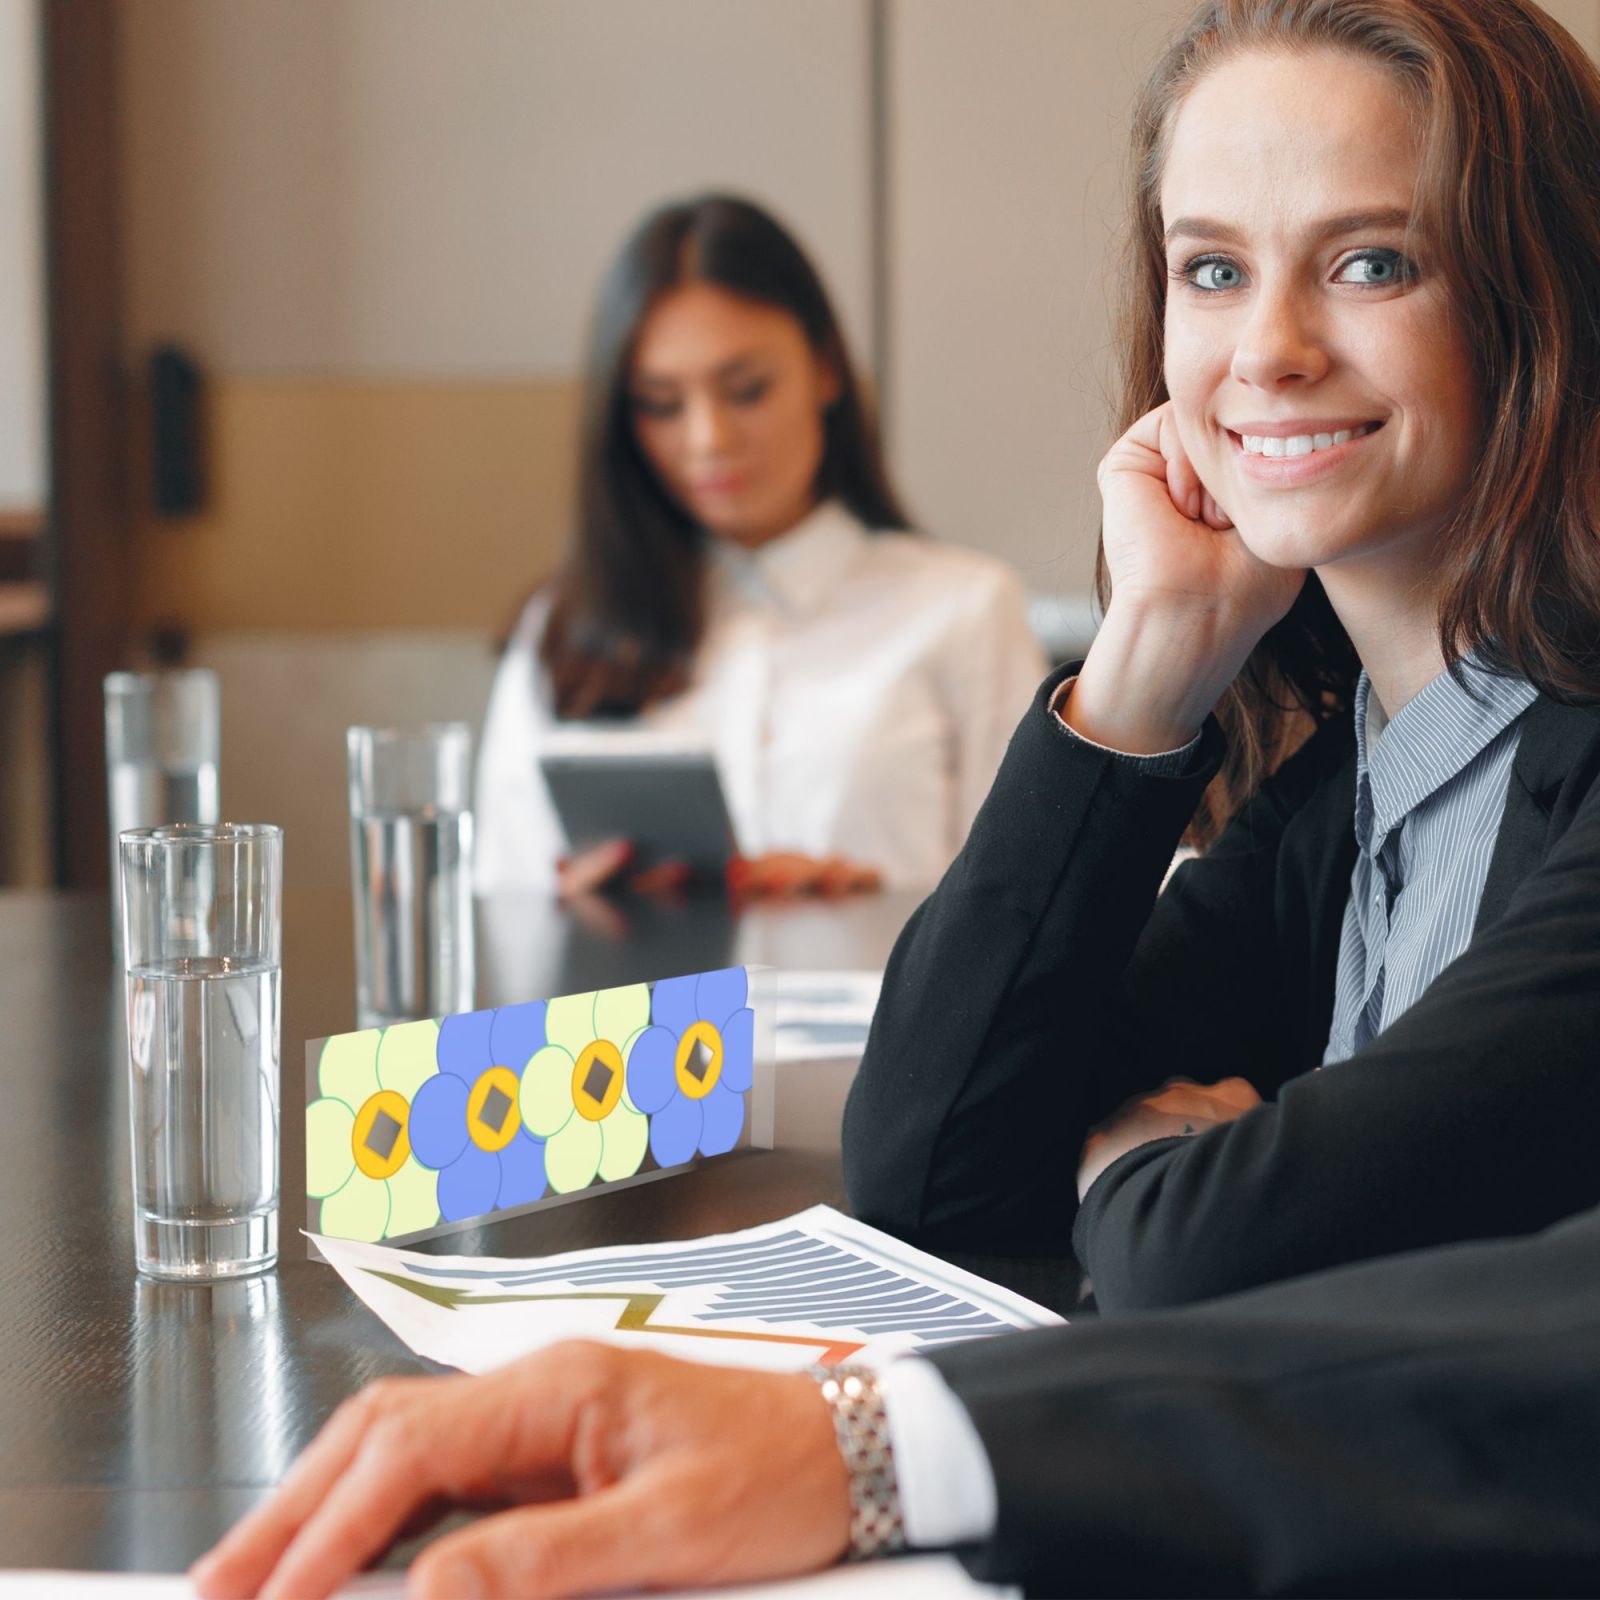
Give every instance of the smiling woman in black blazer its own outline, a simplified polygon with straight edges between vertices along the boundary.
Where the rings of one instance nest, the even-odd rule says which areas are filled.
[[[1086,661],[1047,683],[1022,725],[963,852],[900,939],[844,1126],[848,1190],[860,1216],[922,1242],[1018,1252],[1064,1252],[1069,1232],[1104,1309],[1174,1304],[1429,1243],[1528,1232],[1600,1199],[1600,560],[1600,78],[1574,42],[1529,6],[1432,0],[1373,6],[1216,0],[1171,48],[1136,112],[1137,199],[1126,330],[1125,432],[1101,465],[1106,619]],[[1184,834],[1210,847],[1160,884]]]

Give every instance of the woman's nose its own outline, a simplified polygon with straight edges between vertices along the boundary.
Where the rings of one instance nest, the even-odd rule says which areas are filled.
[[[729,441],[731,429],[726,407],[715,399],[707,397],[695,400],[689,403],[685,420],[688,446],[697,455],[715,455],[725,449]]]
[[[1325,375],[1330,364],[1326,346],[1297,296],[1288,292],[1256,295],[1248,318],[1238,335],[1230,371],[1235,379],[1256,388],[1271,389],[1285,383],[1315,381]]]

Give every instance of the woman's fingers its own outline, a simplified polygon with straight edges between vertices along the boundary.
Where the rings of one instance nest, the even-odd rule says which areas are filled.
[[[1161,452],[1166,463],[1166,474],[1169,492],[1174,506],[1191,520],[1199,520],[1208,495],[1182,445],[1170,404],[1162,408],[1158,435]]]
[[[557,893],[564,900],[594,892],[612,879],[627,865],[634,853],[633,845],[627,839],[613,839],[589,847],[558,863]]]
[[[1201,496],[1201,515],[1206,524],[1216,531],[1224,531],[1233,527],[1232,521],[1207,490]]]
[[[840,856],[817,858],[795,852],[770,852],[759,856],[739,859],[729,868],[729,887],[740,898],[776,898],[811,893],[834,896],[850,893],[876,891],[881,885],[881,877],[876,869]]]
[[[1139,418],[1113,446],[1102,463],[1102,489],[1105,471],[1129,471],[1165,480],[1172,506],[1191,520],[1201,520],[1207,495],[1179,437],[1172,407],[1168,402]]]

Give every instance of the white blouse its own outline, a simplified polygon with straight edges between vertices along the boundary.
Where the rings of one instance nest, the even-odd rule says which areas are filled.
[[[742,854],[787,850],[818,856],[838,854],[879,870],[889,888],[932,886],[958,850],[1047,664],[1027,625],[1023,592],[1014,572],[992,557],[911,535],[871,534],[838,503],[827,503],[790,532],[750,553],[720,539],[711,545],[708,625],[685,691],[641,713],[636,726],[693,738],[713,751]],[[537,650],[548,610],[542,597],[529,604],[497,671],[483,732],[475,792],[477,892],[553,887],[555,859],[567,848],[537,766],[541,742],[557,724]]]

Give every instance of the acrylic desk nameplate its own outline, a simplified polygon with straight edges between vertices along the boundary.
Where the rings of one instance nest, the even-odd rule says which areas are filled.
[[[741,1148],[771,1148],[773,1131],[773,975],[767,968],[737,967],[331,1036],[306,1045],[307,1230],[366,1243],[412,1241],[614,1187],[650,1181]]]

